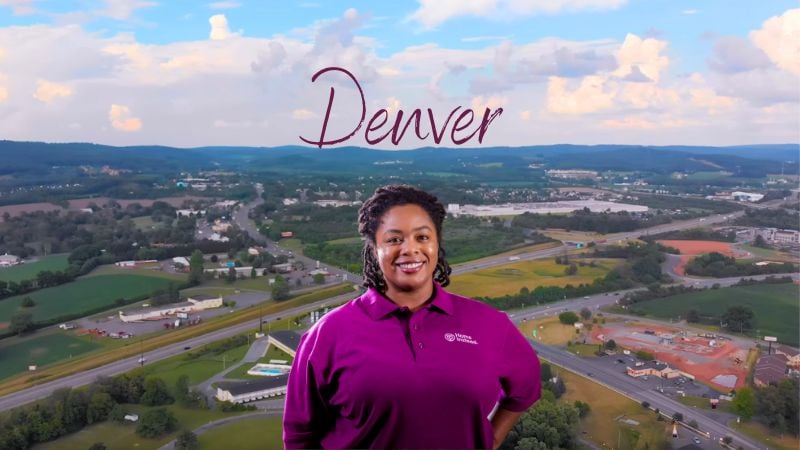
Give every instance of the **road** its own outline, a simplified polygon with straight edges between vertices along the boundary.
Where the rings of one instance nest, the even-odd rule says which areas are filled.
[[[759,449],[764,447],[728,427],[708,417],[700,411],[682,404],[651,389],[640,381],[588,359],[582,359],[569,352],[540,344],[536,342],[531,343],[541,357],[580,375],[590,373],[593,380],[626,396],[637,402],[648,401],[652,408],[656,408],[671,417],[674,413],[678,412],[682,414],[685,421],[696,420],[700,429],[710,433],[710,438],[716,440],[725,436],[731,436],[735,447],[741,446],[747,449]]]
[[[78,387],[92,382],[99,376],[114,376],[128,371],[139,365],[139,355],[116,361],[103,366],[65,377],[4,396],[0,398],[0,411],[7,410],[13,407],[23,405],[47,396],[57,389],[68,387]],[[207,344],[251,330],[259,325],[251,321],[226,328],[147,352],[146,359],[148,363],[168,358],[183,353],[186,346],[193,348]],[[323,300],[315,303],[289,309],[273,314],[264,316],[264,322],[274,321],[279,318],[302,314],[327,305],[346,301],[358,295],[354,290],[352,294],[345,294]]]

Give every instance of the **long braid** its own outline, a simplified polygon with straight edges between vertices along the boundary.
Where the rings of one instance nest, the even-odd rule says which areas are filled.
[[[434,280],[440,283],[442,287],[449,285],[449,276],[452,270],[446,260],[446,253],[442,245],[442,224],[446,215],[445,209],[435,196],[410,186],[402,185],[388,185],[377,189],[372,197],[365,201],[359,211],[359,233],[366,237],[362,254],[364,286],[374,288],[385,295],[387,285],[374,254],[375,234],[380,224],[380,220],[389,209],[395,206],[410,204],[418,205],[427,212],[435,226],[439,245],[438,254],[438,261],[433,274]]]

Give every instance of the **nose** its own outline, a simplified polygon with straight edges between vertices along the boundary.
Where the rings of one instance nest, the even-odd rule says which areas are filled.
[[[419,253],[419,243],[412,239],[404,239],[402,245],[401,250],[402,254],[414,254]]]

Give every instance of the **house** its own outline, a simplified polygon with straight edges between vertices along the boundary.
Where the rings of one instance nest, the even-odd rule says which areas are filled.
[[[17,265],[22,263],[21,259],[17,256],[13,255],[9,255],[8,253],[3,254],[5,255],[0,255],[0,267],[9,267]]]
[[[289,231],[282,231],[280,235],[282,239],[283,238],[292,238],[293,236],[293,232]]]
[[[238,404],[264,399],[281,395],[286,393],[288,378],[288,374],[241,382],[218,382],[216,398],[221,401],[226,401]]]
[[[130,414],[126,414],[124,417],[124,419],[132,422],[135,422],[139,420],[139,416],[137,414],[131,413]]]

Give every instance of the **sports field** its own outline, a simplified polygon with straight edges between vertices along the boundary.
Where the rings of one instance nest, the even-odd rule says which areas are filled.
[[[578,268],[577,274],[568,276],[563,273],[568,266],[556,264],[553,258],[538,260],[517,262],[452,277],[449,289],[458,294],[471,297],[482,296],[494,297],[518,293],[523,286],[531,290],[539,286],[564,286],[570,283],[574,286],[591,283],[595,279],[603,277],[623,261],[616,259],[600,259],[584,260],[587,264],[591,261],[595,262],[596,267],[578,265],[578,259],[574,260]]]
[[[35,323],[67,315],[80,313],[106,307],[110,308],[114,306],[116,299],[123,298],[128,299],[147,295],[157,290],[167,288],[171,280],[165,278],[141,275],[103,275],[84,278],[62,285],[33,292],[27,295],[33,299],[36,306],[27,309],[32,313]],[[19,307],[23,296],[16,296],[0,301],[0,325],[7,323]]]
[[[659,240],[658,243],[669,247],[677,248],[681,252],[681,257],[679,265],[675,267],[675,273],[682,276],[686,265],[690,260],[697,256],[708,253],[715,252],[728,256],[739,258],[745,256],[744,252],[734,250],[730,243],[714,241],[684,240]]]
[[[36,261],[5,268],[0,268],[0,280],[8,282],[11,281],[18,281],[30,279],[35,279],[37,274],[41,271],[49,270],[50,271],[59,271],[68,268],[68,254],[59,254],[42,257]]]
[[[0,380],[13,375],[27,371],[29,365],[34,364],[42,366],[82,354],[101,347],[100,343],[94,343],[89,340],[76,337],[69,333],[60,332],[21,339],[15,338],[5,339],[0,342]]]
[[[643,302],[636,304],[633,310],[642,312],[647,315],[665,319],[683,317],[691,309],[697,310],[701,316],[711,316],[720,317],[730,306],[746,306],[752,309],[756,318],[756,327],[760,335],[776,336],[780,342],[795,346],[799,345],[798,330],[800,326],[800,303],[797,299],[800,295],[800,286],[789,283],[772,285],[758,285],[713,289]]]

